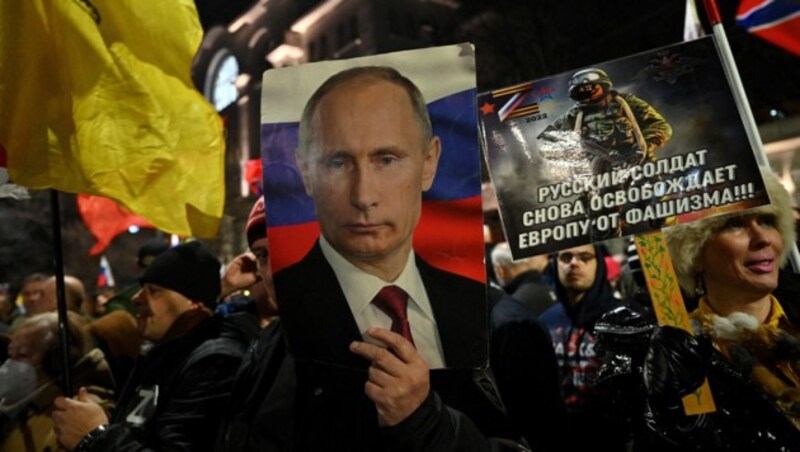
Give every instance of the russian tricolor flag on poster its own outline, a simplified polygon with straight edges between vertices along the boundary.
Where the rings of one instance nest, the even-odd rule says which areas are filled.
[[[800,57],[800,3],[783,0],[743,0],[740,4],[737,12],[736,21],[737,25],[744,27],[750,32]]]
[[[314,244],[319,234],[313,200],[306,194],[294,154],[298,141],[298,122],[307,99],[326,78],[340,71],[354,66],[377,65],[391,66],[413,81],[421,90],[426,100],[433,125],[433,133],[441,138],[442,151],[433,186],[423,197],[423,212],[414,235],[414,249],[432,265],[483,282],[485,278],[479,154],[477,122],[474,52],[470,44],[462,44],[352,59],[321,62],[265,71],[262,88],[261,139],[264,189],[273,271],[278,271],[300,260]]]

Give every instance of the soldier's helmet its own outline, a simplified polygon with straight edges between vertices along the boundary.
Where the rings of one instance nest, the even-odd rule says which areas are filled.
[[[612,83],[605,71],[597,68],[590,68],[576,72],[570,79],[568,88],[570,97],[579,102],[592,102],[597,100],[611,89]]]

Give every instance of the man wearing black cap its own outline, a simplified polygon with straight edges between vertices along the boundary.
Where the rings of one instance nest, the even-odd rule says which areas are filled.
[[[69,451],[172,450],[211,451],[221,411],[230,392],[234,376],[242,357],[244,345],[229,334],[221,318],[212,316],[211,310],[220,292],[219,261],[196,241],[169,249],[153,261],[140,279],[143,289],[132,299],[138,309],[137,319],[140,336],[153,344],[149,350],[143,352],[119,399],[117,406],[110,420],[100,406],[89,400],[83,387],[75,399],[58,398],[53,416],[59,443]]]
[[[161,254],[169,249],[169,244],[166,240],[155,238],[147,240],[138,250],[136,262],[138,268],[144,270]],[[132,298],[141,290],[141,286],[137,282],[118,293],[110,299],[108,301],[105,306],[105,312],[107,313],[119,310],[125,311],[135,315],[136,309],[132,302]]]

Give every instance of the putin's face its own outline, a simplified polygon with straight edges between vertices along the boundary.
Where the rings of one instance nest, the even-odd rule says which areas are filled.
[[[440,150],[439,138],[423,139],[409,96],[403,88],[387,81],[361,78],[349,81],[327,93],[319,103],[311,123],[314,137],[306,155],[301,152],[299,161],[307,193],[313,197],[322,233],[328,242],[351,263],[362,268],[393,261],[404,261],[411,248],[413,231],[420,217],[422,193],[431,187],[436,171]]]

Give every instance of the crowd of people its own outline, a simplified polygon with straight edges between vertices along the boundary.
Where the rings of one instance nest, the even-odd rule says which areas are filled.
[[[249,250],[224,266],[199,242],[143,247],[139,283],[106,302],[104,313],[92,306],[79,279],[66,277],[69,370],[60,353],[54,277],[37,273],[22,280],[18,304],[7,290],[0,291],[0,358],[0,451],[138,451],[345,450],[349,451],[696,450],[800,450],[800,315],[792,272],[780,273],[795,238],[788,196],[772,173],[763,174],[772,205],[671,227],[665,232],[679,282],[689,302],[694,333],[656,324],[636,256],[621,242],[583,245],[522,261],[513,261],[506,243],[491,244],[488,286],[430,266],[413,248],[411,238],[421,211],[421,193],[429,189],[441,150],[418,89],[395,70],[370,67],[347,70],[324,82],[307,104],[300,126],[299,160],[306,190],[314,199],[322,234],[306,256],[273,276],[263,197],[254,204],[246,225]],[[686,416],[679,401],[708,379],[717,411],[699,416]],[[64,395],[67,370],[71,376],[71,398]]]

